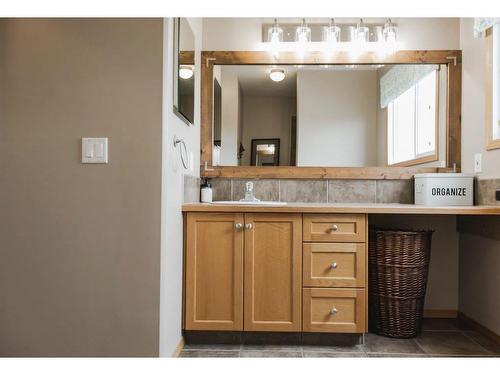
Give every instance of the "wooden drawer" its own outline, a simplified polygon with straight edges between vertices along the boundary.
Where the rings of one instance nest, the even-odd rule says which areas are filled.
[[[366,224],[364,214],[311,214],[303,216],[303,240],[314,242],[365,242]]]
[[[365,287],[366,255],[366,248],[364,243],[303,243],[303,286],[312,287]]]
[[[365,332],[365,289],[331,288],[305,288],[303,291],[303,332],[360,333]]]

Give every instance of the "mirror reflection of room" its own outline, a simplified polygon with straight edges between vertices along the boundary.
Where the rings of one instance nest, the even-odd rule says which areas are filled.
[[[213,118],[213,164],[224,166],[324,166],[349,167],[382,166],[445,166],[447,65],[416,64],[398,65],[214,65]]]

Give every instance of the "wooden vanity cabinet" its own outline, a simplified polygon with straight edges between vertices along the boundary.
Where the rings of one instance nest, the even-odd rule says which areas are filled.
[[[300,332],[302,327],[302,214],[245,213],[188,213],[186,219],[185,280],[185,329],[190,330],[208,330]]]
[[[244,215],[240,213],[188,213],[186,220],[185,267],[185,328],[189,330],[220,330],[239,331],[243,329],[243,259],[244,237],[243,233]]]

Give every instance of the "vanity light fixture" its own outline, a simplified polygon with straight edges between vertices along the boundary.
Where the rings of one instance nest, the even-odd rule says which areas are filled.
[[[395,43],[397,39],[397,35],[396,26],[392,23],[390,18],[389,18],[384,25],[382,32],[384,42],[389,43]]]
[[[194,76],[192,75],[194,74],[193,67],[189,65],[181,65],[179,69],[179,77],[182,79],[189,79]]]
[[[323,41],[325,42],[332,43],[336,43],[340,42],[341,35],[341,31],[340,27],[336,25],[333,18],[330,20],[330,24],[323,29]]]
[[[306,43],[311,41],[311,29],[306,23],[305,18],[303,18],[302,21],[301,25],[296,28],[296,41],[300,43]]]
[[[271,69],[269,76],[272,81],[277,82],[283,81],[285,77],[285,73],[284,69],[276,68],[272,68],[274,69]]]
[[[359,43],[365,43],[369,41],[369,28],[363,23],[363,19],[360,19],[360,20],[355,29],[355,41]]]
[[[275,17],[273,26],[269,28],[268,33],[268,40],[271,44],[275,45],[283,41],[283,30],[279,25],[276,18]]]

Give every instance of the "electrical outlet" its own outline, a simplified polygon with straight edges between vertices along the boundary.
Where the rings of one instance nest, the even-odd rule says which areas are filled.
[[[495,197],[496,201],[500,201],[500,190],[496,190]]]
[[[474,155],[474,172],[477,173],[481,173],[482,171],[482,154],[480,153],[478,153]]]

